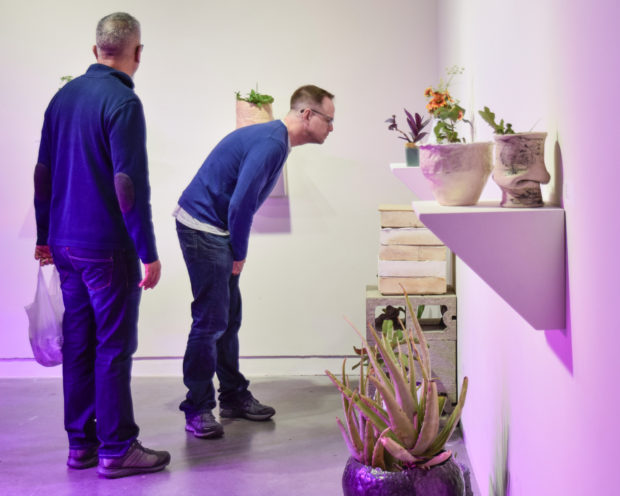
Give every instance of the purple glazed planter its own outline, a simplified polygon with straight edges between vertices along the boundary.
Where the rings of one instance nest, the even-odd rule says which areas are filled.
[[[343,474],[342,483],[344,496],[466,496],[466,490],[465,480],[461,470],[452,457],[447,461],[428,470],[418,469],[411,469],[398,472],[388,472],[364,465],[351,457],[348,461]]]

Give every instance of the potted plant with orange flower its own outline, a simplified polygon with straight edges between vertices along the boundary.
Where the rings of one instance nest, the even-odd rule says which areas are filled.
[[[431,183],[431,190],[440,205],[473,205],[477,202],[492,170],[492,143],[468,143],[459,134],[460,123],[468,123],[471,127],[471,122],[464,118],[465,110],[450,93],[449,86],[455,76],[462,74],[463,68],[455,66],[447,70],[448,78],[445,83],[442,79],[436,88],[430,87],[426,89],[424,95],[428,99],[427,110],[436,120],[433,130],[437,144],[420,146],[420,166],[423,174]]]

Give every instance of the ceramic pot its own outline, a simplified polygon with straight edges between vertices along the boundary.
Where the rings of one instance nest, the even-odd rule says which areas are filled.
[[[499,135],[495,136],[496,147],[495,152],[495,162],[493,170],[493,179],[502,190],[501,206],[517,208],[542,207],[544,204],[541,191],[540,184],[545,184],[549,182],[550,176],[545,167],[544,158],[544,143],[548,133],[516,133],[518,134]]]
[[[442,464],[432,467],[429,471],[417,468],[407,469],[400,472],[388,472],[364,465],[351,457],[348,461],[343,474],[342,483],[344,496],[465,496],[466,492],[465,480],[461,470],[452,457]]]
[[[406,151],[406,165],[409,167],[419,167],[419,147],[414,143],[408,142],[405,143]]]
[[[249,125],[272,121],[273,117],[272,108],[271,104],[263,104],[259,107],[258,105],[240,100],[236,100],[236,128],[244,127]]]
[[[492,170],[492,142],[462,144],[460,143],[436,145],[420,145],[420,167],[424,176],[431,182],[431,189],[435,198],[439,204],[449,206],[458,206],[473,205],[477,203],[484,187]]]

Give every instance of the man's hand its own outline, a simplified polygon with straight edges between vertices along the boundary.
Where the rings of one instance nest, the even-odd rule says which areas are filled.
[[[40,266],[44,266],[49,264],[53,264],[53,258],[50,249],[48,245],[37,245],[35,249],[34,256],[35,260],[39,261]]]
[[[145,290],[154,288],[157,284],[160,278],[161,272],[161,264],[159,260],[148,264],[144,264],[145,274],[144,279],[139,283],[139,287],[141,287]]]
[[[238,275],[242,272],[245,262],[245,258],[244,260],[238,261],[233,261],[233,265],[232,272],[233,275]]]

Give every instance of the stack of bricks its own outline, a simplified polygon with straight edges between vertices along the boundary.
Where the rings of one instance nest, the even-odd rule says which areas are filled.
[[[378,267],[378,288],[380,293],[387,295],[403,294],[402,285],[409,294],[443,294],[447,292],[446,271],[446,247],[431,231],[422,224],[411,207],[406,205],[379,205],[381,224],[380,245]]]

